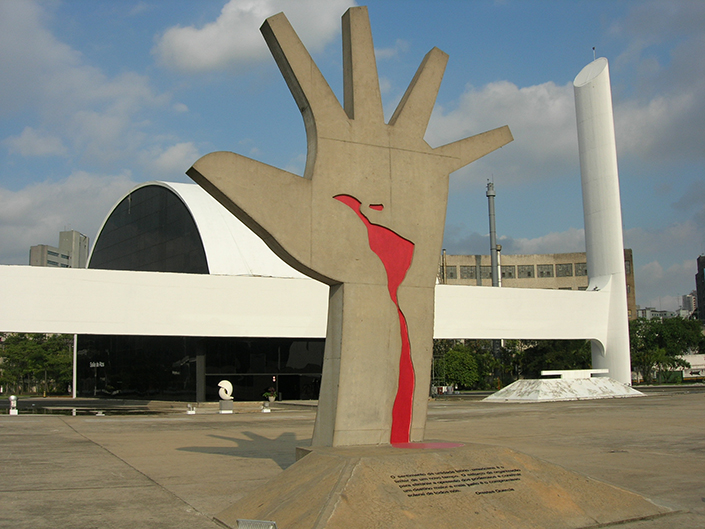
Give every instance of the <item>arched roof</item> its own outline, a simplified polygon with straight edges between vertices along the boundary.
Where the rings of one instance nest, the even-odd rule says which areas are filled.
[[[96,247],[107,222],[120,203],[137,190],[150,186],[162,187],[174,194],[187,208],[197,227],[204,249],[210,274],[217,275],[252,276],[291,278],[307,278],[285,263],[269,249],[263,241],[198,185],[194,184],[154,181],[138,185],[118,200],[106,217],[98,232],[91,254]]]

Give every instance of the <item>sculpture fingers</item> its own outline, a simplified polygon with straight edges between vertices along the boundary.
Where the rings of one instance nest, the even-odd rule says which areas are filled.
[[[433,48],[424,58],[390,120],[390,125],[420,139],[424,137],[440,86],[449,55],[437,48]]]
[[[433,149],[433,153],[448,157],[448,168],[449,172],[457,170],[507,144],[514,140],[508,125],[498,128]]]
[[[348,9],[342,18],[344,94],[344,108],[347,115],[350,119],[367,121],[380,124],[384,122],[384,115],[381,97],[372,36],[369,19],[366,7],[356,7]]]
[[[311,207],[311,181],[280,169],[231,152],[214,152],[200,158],[186,173],[190,177],[260,237],[283,260],[297,269],[302,268],[293,264],[310,262]]]
[[[347,117],[327,82],[283,13],[279,13],[267,19],[260,30],[302,114],[307,133],[309,158],[315,157],[317,135],[338,136],[347,127]],[[306,178],[311,176],[312,165],[307,162]]]

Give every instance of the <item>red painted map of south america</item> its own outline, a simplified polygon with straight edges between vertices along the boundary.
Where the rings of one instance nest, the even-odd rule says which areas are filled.
[[[399,305],[397,291],[411,265],[414,249],[414,244],[386,227],[371,223],[361,211],[361,202],[352,196],[346,195],[338,195],[333,197],[350,207],[358,216],[367,228],[369,244],[372,250],[383,263],[387,276],[388,288],[391,299],[396,306],[399,318],[401,338],[401,348],[398,387],[392,411],[391,443],[409,443],[415,380],[407,322]],[[376,210],[383,210],[383,205],[378,204],[369,206]]]

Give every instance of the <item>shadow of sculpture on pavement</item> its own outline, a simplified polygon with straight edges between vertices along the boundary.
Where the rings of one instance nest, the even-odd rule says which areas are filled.
[[[297,439],[295,432],[285,432],[273,439],[248,431],[244,431],[240,434],[247,436],[247,438],[239,438],[212,434],[207,437],[230,442],[233,446],[199,446],[183,447],[176,449],[180,451],[231,456],[243,458],[262,459],[269,459],[273,461],[283,470],[287,468],[295,462],[295,447],[299,444],[306,443],[309,439]]]

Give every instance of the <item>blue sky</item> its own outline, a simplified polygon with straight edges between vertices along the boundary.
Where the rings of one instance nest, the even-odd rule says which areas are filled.
[[[585,250],[572,80],[596,53],[610,60],[620,172],[625,245],[634,250],[637,302],[643,306],[677,308],[677,296],[694,290],[695,259],[705,248],[705,1],[400,1],[368,1],[385,111],[389,117],[426,52],[435,45],[451,55],[426,138],[433,147],[506,124],[514,134],[515,142],[452,175],[444,246],[450,253],[488,253],[486,181],[495,181],[498,234],[504,253],[547,253]],[[70,227],[93,238],[111,206],[135,184],[151,180],[190,181],[184,173],[197,158],[214,150],[230,150],[301,174],[305,160],[305,137],[302,119],[257,29],[267,16],[284,10],[339,98],[342,94],[340,17],[353,3],[347,0],[58,1],[0,0],[0,264],[26,264],[31,244],[58,244],[58,231]]]

